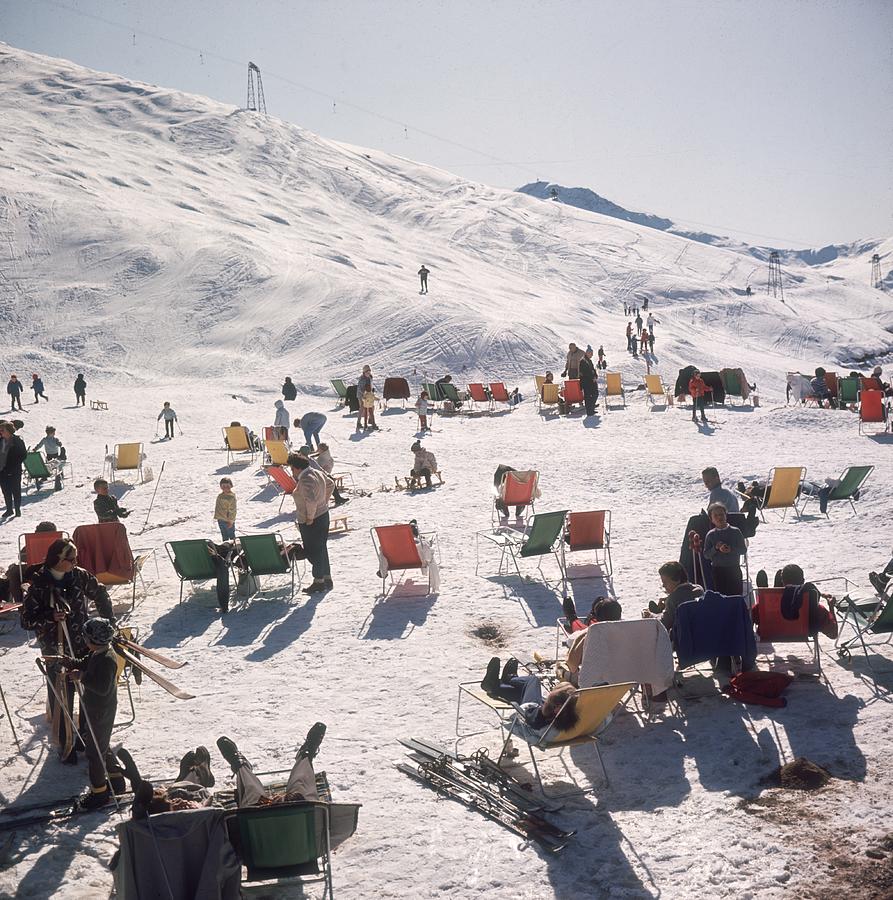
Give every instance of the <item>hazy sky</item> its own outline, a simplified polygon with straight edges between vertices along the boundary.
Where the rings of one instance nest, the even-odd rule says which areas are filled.
[[[893,235],[893,0],[434,0],[0,0],[0,39],[17,46],[125,76],[245,105],[248,60],[261,66],[268,112],[325,136],[431,163],[471,179],[510,188],[538,179],[589,188],[626,207],[667,216],[684,224],[775,246],[806,246]]]

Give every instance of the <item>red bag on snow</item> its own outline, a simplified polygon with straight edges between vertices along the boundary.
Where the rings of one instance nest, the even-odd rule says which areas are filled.
[[[777,708],[782,708],[786,706],[786,699],[781,696],[793,680],[792,676],[783,673],[773,672],[750,671],[737,674],[731,678],[729,684],[722,688],[723,692],[729,694],[732,698],[743,702]]]

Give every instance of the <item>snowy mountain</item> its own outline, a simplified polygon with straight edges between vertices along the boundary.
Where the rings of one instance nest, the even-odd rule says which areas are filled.
[[[649,227],[649,220],[629,221],[482,185],[408,160],[327,140],[297,126],[195,96],[128,80],[0,45],[3,120],[0,210],[4,239],[0,244],[0,315],[4,330],[17,336],[9,362],[17,368],[69,375],[76,371],[141,377],[149,373],[194,377],[227,372],[244,379],[265,378],[271,364],[308,386],[354,370],[365,360],[396,374],[412,369],[510,377],[542,369],[570,341],[619,346],[626,323],[621,301],[650,296],[663,325],[658,353],[666,370],[696,360],[704,365],[745,364],[762,380],[801,364],[879,359],[890,351],[893,313],[888,297],[848,273],[834,282],[802,265],[786,272],[786,304],[761,294],[744,300],[744,287],[763,283],[765,270],[749,253],[695,242]],[[430,268],[430,296],[418,296],[416,271],[423,262]],[[753,350],[755,366],[741,354]]]
[[[879,240],[863,240],[845,244],[830,245],[817,249],[788,249],[749,245],[727,237],[704,232],[693,232],[667,218],[644,213],[630,211],[587,188],[576,187],[570,188],[544,181],[537,181],[518,188],[518,192],[543,199],[555,200],[568,205],[642,225],[702,243],[734,250],[741,253],[746,253],[762,261],[767,261],[772,250],[778,251],[783,264],[804,263],[810,266],[823,266],[836,260],[867,256],[877,252],[883,242]],[[888,261],[886,283],[892,276]],[[865,266],[865,272],[870,272],[870,266]]]

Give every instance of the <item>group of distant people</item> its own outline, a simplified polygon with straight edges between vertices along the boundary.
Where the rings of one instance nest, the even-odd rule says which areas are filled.
[[[22,410],[22,402],[21,398],[24,391],[24,385],[14,372],[10,377],[7,386],[7,393],[10,397],[11,411]],[[41,399],[48,402],[48,397],[45,392],[45,388],[43,380],[39,374],[33,372],[31,388],[34,394],[34,404],[38,404]],[[76,405],[85,405],[86,389],[86,381],[82,373],[78,373],[74,383],[74,389],[76,401]]]

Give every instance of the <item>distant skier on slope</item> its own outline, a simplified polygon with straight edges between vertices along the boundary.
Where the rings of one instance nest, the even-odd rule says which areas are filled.
[[[427,278],[429,271],[423,263],[418,273],[420,280],[420,293],[424,294],[428,294]]]

